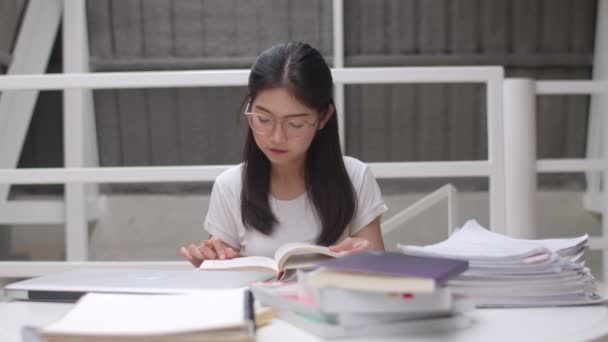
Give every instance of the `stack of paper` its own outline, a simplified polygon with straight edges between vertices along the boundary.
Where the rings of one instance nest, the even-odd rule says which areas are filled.
[[[460,275],[448,281],[447,286],[454,292],[472,296],[479,307],[500,307],[573,305],[597,303],[604,301],[596,292],[595,281],[588,268],[584,266],[585,254],[588,248],[588,235],[570,239],[556,239],[534,240],[516,239],[488,231],[472,219],[454,233],[446,240],[437,244],[425,246],[399,246],[404,253],[414,255],[451,257],[469,260],[469,269]]]

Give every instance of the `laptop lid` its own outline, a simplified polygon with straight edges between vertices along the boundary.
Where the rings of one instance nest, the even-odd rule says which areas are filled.
[[[24,300],[59,301],[75,301],[87,292],[114,293],[140,293],[155,294],[188,293],[203,289],[235,288],[244,287],[255,281],[268,279],[272,275],[261,272],[239,271],[208,271],[200,272],[192,269],[184,270],[118,269],[79,269],[46,275],[16,282],[5,286],[4,294],[7,298]]]

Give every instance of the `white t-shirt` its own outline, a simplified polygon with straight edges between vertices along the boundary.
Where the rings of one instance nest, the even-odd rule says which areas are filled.
[[[240,206],[242,182],[242,163],[225,171],[216,178],[212,191],[208,212],[204,224],[204,229],[212,235],[220,239],[241,252],[245,256],[265,256],[272,257],[277,248],[286,243],[293,242],[305,242],[314,243],[321,230],[322,225],[315,212],[314,206],[308,197],[306,192],[291,200],[279,200],[270,195],[270,205],[278,222],[272,234],[267,236],[253,229],[246,229],[242,222]],[[357,209],[352,220],[345,231],[345,236],[352,236],[370,223],[377,217],[388,210],[382,198],[379,187],[369,167],[364,163],[354,158],[345,156],[343,159],[355,191],[357,199]]]

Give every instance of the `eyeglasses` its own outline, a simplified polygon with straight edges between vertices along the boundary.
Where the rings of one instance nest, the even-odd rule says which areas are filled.
[[[288,139],[301,139],[309,135],[312,130],[317,126],[318,120],[312,123],[303,119],[292,118],[285,120],[281,120],[282,128]],[[251,128],[253,130],[257,133],[263,135],[271,135],[274,129],[275,129],[277,120],[272,115],[246,111],[244,113]],[[248,105],[246,110],[250,109]]]

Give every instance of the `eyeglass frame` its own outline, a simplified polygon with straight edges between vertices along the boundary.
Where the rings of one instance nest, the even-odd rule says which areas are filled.
[[[284,134],[290,139],[295,140],[299,140],[305,138],[305,136],[297,137],[289,137],[285,128],[284,122],[288,122],[288,119],[277,119],[270,115],[254,112],[249,111],[253,100],[249,100],[244,112],[243,113],[247,120],[248,124],[251,129],[259,134],[266,136],[270,135],[275,128],[278,121],[282,121],[281,126],[281,130],[282,128]],[[255,115],[268,116],[273,122],[271,131],[267,133],[261,132],[253,128],[250,119],[250,115]],[[317,118],[313,123],[304,120],[301,122],[311,127],[316,127],[322,118]]]

